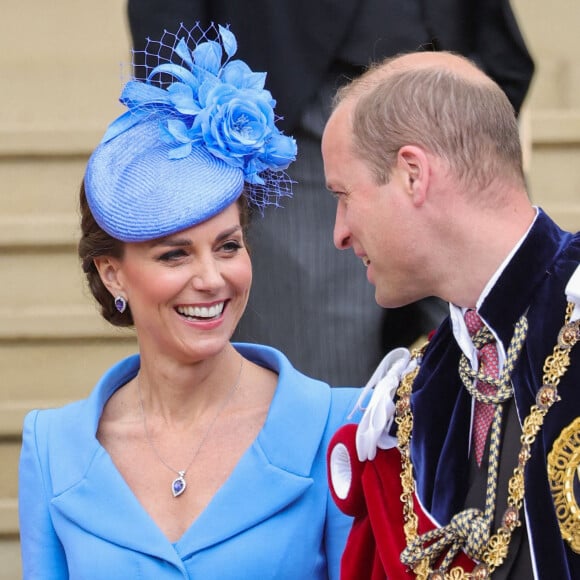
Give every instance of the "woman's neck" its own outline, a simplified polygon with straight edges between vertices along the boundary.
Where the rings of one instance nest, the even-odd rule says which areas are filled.
[[[183,364],[173,360],[164,360],[157,356],[152,358],[142,354],[140,370],[134,381],[134,393],[137,397],[137,401],[148,417],[160,419],[167,424],[179,425],[181,423],[189,424],[207,413],[211,413],[222,404],[225,398],[229,396],[232,390],[239,381],[243,357],[229,344],[223,351],[213,357],[188,364]]]

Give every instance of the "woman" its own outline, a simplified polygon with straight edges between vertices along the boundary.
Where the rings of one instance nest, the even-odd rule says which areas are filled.
[[[276,130],[272,96],[263,89],[265,75],[252,72],[243,62],[232,59],[237,44],[231,31],[220,27],[215,40],[206,40],[211,31],[181,31],[149,45],[170,56],[140,81],[129,81],[120,100],[130,109],[112,124],[88,163],[81,194],[82,234],[78,250],[90,288],[107,320],[118,326],[134,325],[140,353],[116,364],[101,378],[89,398],[56,410],[32,411],[25,420],[21,460],[19,505],[24,578],[57,578],[337,578],[340,557],[351,521],[336,510],[327,490],[325,454],[329,439],[354,405],[357,389],[335,389],[299,374],[279,351],[263,346],[229,342],[246,305],[253,274],[244,235],[249,205],[260,208],[287,193],[290,187],[283,171],[295,157],[295,141]]]

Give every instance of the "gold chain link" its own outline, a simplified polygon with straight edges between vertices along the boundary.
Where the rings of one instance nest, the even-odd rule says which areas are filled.
[[[546,415],[553,404],[560,400],[557,390],[560,380],[566,372],[570,363],[569,351],[576,343],[580,335],[579,322],[569,323],[574,304],[568,303],[566,311],[565,321],[552,354],[546,358],[543,368],[543,384],[537,394],[536,400],[522,426],[521,447],[518,457],[518,462],[508,483],[508,506],[504,514],[502,526],[489,538],[482,556],[482,563],[476,566],[472,572],[468,572],[457,566],[446,571],[433,570],[428,556],[419,561],[413,570],[419,580],[483,580],[490,577],[494,570],[502,564],[507,556],[513,531],[520,525],[519,514],[525,494],[524,470],[531,455],[531,448],[542,426]],[[419,366],[403,378],[397,392],[398,400],[396,408],[396,415],[398,446],[401,454],[401,479],[405,537],[408,547],[418,536],[418,519],[415,513],[413,496],[415,488],[410,450],[413,422],[410,399],[414,382],[419,370]],[[413,351],[412,357],[419,362],[427,345]]]

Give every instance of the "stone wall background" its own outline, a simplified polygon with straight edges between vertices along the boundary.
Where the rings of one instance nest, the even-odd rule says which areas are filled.
[[[116,100],[129,73],[129,44],[123,0],[84,3],[62,0],[54,4],[39,0],[24,2],[6,1],[0,27],[0,485],[0,580],[20,578],[17,514],[17,466],[23,415],[33,407],[57,405],[86,395],[104,369],[114,361],[136,349],[131,332],[114,330],[101,321],[83,284],[75,253],[77,231],[76,194],[87,158],[110,121],[123,110]],[[530,190],[533,201],[547,210],[563,227],[576,231],[580,225],[580,60],[576,58],[575,45],[580,18],[580,3],[576,0],[513,0],[513,6],[536,63],[536,74],[521,120]]]

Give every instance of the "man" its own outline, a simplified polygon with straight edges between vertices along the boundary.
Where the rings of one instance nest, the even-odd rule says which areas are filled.
[[[433,295],[450,303],[450,312],[426,346],[410,355],[404,348],[390,352],[369,384],[376,386],[359,427],[338,433],[329,453],[329,472],[335,498],[342,508],[356,517],[343,558],[342,578],[480,578],[580,578],[580,523],[577,467],[580,463],[580,347],[574,347],[580,333],[580,274],[575,274],[580,258],[580,236],[562,231],[543,211],[531,205],[525,186],[516,118],[508,100],[498,86],[467,59],[446,52],[408,54],[381,63],[339,91],[321,142],[327,185],[337,199],[334,242],[339,249],[351,248],[364,264],[378,304],[390,309]]]
[[[328,233],[332,228],[334,210],[333,199],[325,196],[320,141],[335,89],[346,80],[357,76],[374,60],[416,49],[456,51],[474,58],[501,86],[517,111],[522,104],[532,77],[533,63],[508,0],[309,0],[127,0],[128,16],[134,49],[143,51],[148,37],[161,38],[164,29],[176,30],[180,22],[191,28],[195,22],[230,24],[240,43],[237,55],[256,70],[267,70],[266,87],[276,96],[281,128],[296,138],[299,154],[288,175],[296,182],[293,198],[281,200],[284,212],[267,209],[267,219],[255,219],[248,234],[255,270],[249,304],[236,333],[235,340],[266,343],[281,349],[301,371],[333,384],[356,385],[363,383],[381,359],[384,348],[410,344],[437,325],[445,315],[445,304],[430,298],[397,310],[383,310],[372,301],[372,289],[360,275],[361,263],[349,254],[336,252]],[[135,64],[142,64],[144,54],[136,53]]]

